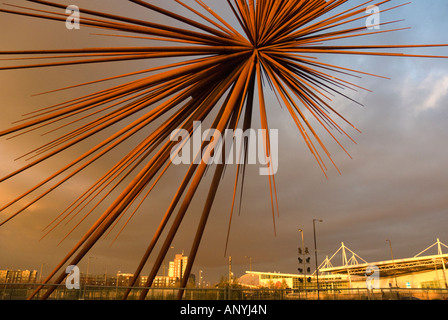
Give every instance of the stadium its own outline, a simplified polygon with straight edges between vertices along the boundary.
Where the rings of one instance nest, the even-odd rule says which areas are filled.
[[[362,295],[368,298],[385,298],[396,299],[404,296],[417,299],[448,299],[448,293],[447,270],[448,266],[448,253],[443,253],[443,249],[448,247],[438,239],[435,243],[412,257],[401,259],[393,259],[385,261],[367,262],[349,248],[342,242],[340,247],[329,259],[328,255],[318,268],[319,272],[296,274],[269,272],[246,271],[246,274],[238,279],[240,284],[248,287],[257,288],[261,287],[283,289],[290,288],[292,294],[300,296],[306,294],[308,298],[329,298],[328,296],[344,298],[353,298],[358,295]],[[338,256],[342,259],[340,265],[335,265]],[[428,254],[432,251],[436,251],[436,254]]]

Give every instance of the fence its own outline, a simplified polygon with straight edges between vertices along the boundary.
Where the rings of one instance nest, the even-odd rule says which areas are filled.
[[[305,300],[314,300],[318,299],[325,300],[448,300],[448,289],[439,288],[421,289],[387,288],[370,290],[361,288],[329,290],[321,289],[318,295],[316,290],[278,289],[257,288],[259,289],[233,288],[185,288],[183,298],[185,300]],[[121,300],[125,292],[129,288],[118,286],[106,286],[84,285],[78,290],[74,289],[69,289],[64,285],[58,285],[49,299],[54,300]],[[39,284],[9,284],[0,283],[0,300],[23,300],[28,298]],[[154,288],[150,287],[146,299],[153,300],[176,300],[179,288]],[[135,300],[139,297],[142,287],[132,288],[127,299]],[[45,291],[45,286],[33,299],[39,299]]]

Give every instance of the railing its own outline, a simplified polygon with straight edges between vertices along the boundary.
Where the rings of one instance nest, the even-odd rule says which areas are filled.
[[[183,298],[185,300],[306,300],[379,300],[448,300],[448,289],[440,288],[424,289],[386,288],[370,290],[364,289],[321,289],[318,296],[316,290],[276,289],[258,288],[260,289],[230,288],[185,288]],[[79,290],[69,289],[64,285],[56,285],[57,287],[50,296],[50,300],[121,300],[128,287],[112,286],[82,285]],[[10,284],[0,283],[0,300],[23,300],[29,297],[39,284]],[[173,300],[177,298],[179,288],[156,288],[150,287],[146,299],[151,300]],[[141,291],[146,288],[138,287],[133,287],[127,299],[134,300],[138,299]],[[39,299],[48,287],[53,285],[44,285],[44,288],[33,299]]]

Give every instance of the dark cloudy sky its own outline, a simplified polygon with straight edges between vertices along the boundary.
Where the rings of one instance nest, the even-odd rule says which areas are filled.
[[[241,215],[234,216],[227,257],[224,253],[234,171],[231,167],[219,190],[193,272],[202,269],[205,279],[214,282],[227,273],[227,258],[231,255],[235,274],[240,277],[249,267],[248,256],[252,257],[252,269],[258,271],[277,271],[291,273],[297,272],[297,248],[300,244],[298,228],[304,229],[306,246],[313,250],[313,218],[322,219],[316,226],[319,261],[333,254],[342,242],[367,261],[372,262],[391,258],[387,238],[392,241],[395,259],[413,256],[433,243],[438,238],[448,244],[448,173],[446,168],[448,161],[447,139],[448,135],[448,70],[446,61],[436,59],[322,56],[323,61],[392,78],[387,80],[365,76],[359,80],[359,85],[372,89],[372,93],[350,91],[350,97],[362,103],[362,107],[342,98],[336,97],[332,105],[363,132],[348,131],[358,144],[342,140],[353,160],[329,139],[325,139],[342,174],[329,166],[327,181],[308,150],[294,124],[284,109],[280,109],[274,96],[268,99],[270,128],[279,128],[279,168],[276,178],[280,215],[276,219],[276,236],[274,232],[267,179],[256,174],[258,167],[250,167],[243,199]],[[80,230],[58,246],[69,226],[58,229],[41,241],[42,229],[79,193],[95,181],[95,169],[78,177],[7,224],[0,228],[0,268],[25,268],[38,270],[44,264],[44,274],[54,267],[89,226],[89,221],[80,226]],[[0,72],[1,110],[0,127],[7,128],[24,113],[90,92],[88,88],[77,89],[57,94],[31,97],[32,94],[76,83],[140,69],[147,63],[141,61],[105,66],[85,66]],[[91,273],[133,272],[137,265],[174,191],[173,186],[182,176],[182,168],[175,168],[166,178],[114,244],[110,246],[114,234],[100,241],[87,257],[91,257]],[[127,45],[142,45],[142,41],[132,42],[89,35],[92,30],[67,31],[63,24],[0,14],[0,44],[1,50],[100,46],[118,42]],[[413,28],[405,31],[373,37],[370,43],[406,44],[448,43],[448,3],[444,0],[418,0],[409,5],[381,16],[385,20],[406,19],[395,26]],[[4,202],[42,180],[68,158],[81,150],[81,146],[10,181],[0,184],[0,200]],[[13,160],[43,142],[40,134],[30,134],[17,139],[0,141],[0,175],[4,175],[24,163]],[[207,184],[194,201],[166,259],[182,251],[188,254]],[[159,16],[122,1],[64,1],[114,12],[160,21]],[[448,55],[448,48],[407,51]],[[119,153],[106,160],[105,165],[119,159]],[[168,4],[177,11],[184,12],[174,4]],[[85,271],[87,258],[79,266]],[[6,218],[11,211],[7,211],[0,216]]]

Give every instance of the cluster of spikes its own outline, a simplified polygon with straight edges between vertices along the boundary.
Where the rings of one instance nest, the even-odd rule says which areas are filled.
[[[50,132],[66,129],[66,133],[28,153],[29,163],[0,179],[4,182],[119,123],[121,128],[74,159],[26,192],[1,207],[1,212],[41,189],[40,194],[0,223],[4,224],[130,139],[158,120],[162,123],[147,135],[53,221],[56,225],[73,214],[77,214],[90,203],[95,203],[92,209],[85,213],[78,225],[102,203],[107,203],[107,208],[28,299],[32,299],[43,289],[42,299],[47,299],[66,276],[64,265],[77,265],[100,238],[134,207],[131,218],[171,165],[170,152],[178,143],[169,139],[172,130],[183,129],[192,134],[195,121],[211,120],[211,127],[223,132],[227,129],[247,129],[257,126],[270,132],[265,87],[274,92],[282,109],[290,115],[305,143],[324,173],[328,159],[337,168],[307,114],[345,151],[336,134],[351,138],[342,126],[358,130],[331,105],[334,97],[340,95],[349,99],[343,90],[369,90],[343,78],[359,79],[363,76],[386,77],[321,62],[322,54],[448,58],[444,56],[415,55],[396,52],[406,48],[436,47],[448,45],[331,45],[332,41],[362,37],[403,30],[408,28],[387,29],[397,21],[380,22],[379,29],[367,29],[365,23],[369,16],[365,7],[372,5],[380,7],[383,13],[407,4],[390,5],[391,1],[366,1],[352,7],[348,0],[231,0],[214,2],[214,10],[200,0],[195,0],[194,5],[175,0],[179,9],[188,10],[194,19],[141,0],[129,0],[129,4],[163,16],[168,22],[163,24],[81,8],[80,26],[111,31],[108,36],[152,41],[150,46],[2,51],[1,56],[14,56],[22,65],[0,66],[0,70],[52,67],[170,58],[180,58],[177,62],[58,89],[52,92],[121,79],[124,83],[31,112],[14,126],[0,131],[0,136],[14,137],[47,127]],[[135,284],[150,256],[156,254],[145,288],[150,287],[209,166],[206,161],[194,161],[180,180],[169,205],[134,274],[131,287]],[[214,164],[214,172],[192,246],[178,298],[183,295],[219,185],[226,164]],[[27,0],[45,7],[39,9],[9,4],[0,9],[2,13],[67,22],[66,5],[47,1]],[[234,182],[233,203],[237,192],[242,192],[246,162],[238,165]],[[278,209],[274,175],[268,175],[273,217]],[[158,253],[153,252],[170,219],[172,223]],[[233,17],[232,23],[221,16],[219,6],[227,6]],[[266,159],[271,161],[269,133],[263,141]],[[25,64],[30,59],[49,59],[53,62]],[[211,151],[216,145],[204,141],[202,148]],[[149,289],[141,289],[139,299],[145,299]],[[129,82],[123,81],[132,75],[140,78]],[[259,113],[260,123],[254,124],[255,112]],[[112,190],[119,190],[119,195],[111,198]],[[170,21],[176,21],[181,27],[170,26]],[[155,40],[166,45],[153,46]],[[129,298],[130,288],[122,298]],[[359,23],[359,27],[349,27],[353,23]]]

